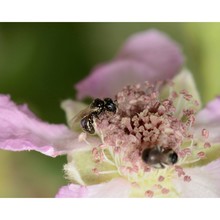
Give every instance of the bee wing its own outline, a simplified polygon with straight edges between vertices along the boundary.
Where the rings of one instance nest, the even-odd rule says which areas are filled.
[[[81,119],[87,115],[91,113],[91,109],[89,105],[88,107],[87,107],[84,109],[78,112],[69,122],[69,124],[72,130],[78,130],[81,125],[80,124]]]

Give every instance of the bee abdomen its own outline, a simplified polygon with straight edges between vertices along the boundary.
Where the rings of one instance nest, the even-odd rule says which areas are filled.
[[[91,134],[94,134],[95,132],[95,130],[93,124],[93,120],[91,116],[89,115],[81,119],[81,127],[87,132]]]

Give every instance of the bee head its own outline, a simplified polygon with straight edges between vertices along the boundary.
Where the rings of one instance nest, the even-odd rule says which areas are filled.
[[[170,163],[170,164],[174,165],[173,164],[177,163],[178,159],[178,156],[176,152],[172,150],[170,150],[170,152],[168,154],[168,160]]]
[[[112,99],[108,98],[105,98],[104,101],[105,105],[105,109],[110,112],[116,113],[117,107],[115,103],[114,103]]]

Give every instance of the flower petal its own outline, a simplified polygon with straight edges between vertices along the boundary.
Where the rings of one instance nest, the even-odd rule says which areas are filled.
[[[152,30],[136,34],[127,40],[117,56],[113,61],[97,67],[88,77],[78,83],[75,87],[78,91],[77,98],[81,99],[87,96],[103,98],[104,97],[112,97],[126,85],[131,84],[140,83],[147,80],[151,82],[155,82],[159,80],[170,79],[179,71],[183,63],[183,58],[179,47],[164,34],[163,34],[158,31]]]
[[[141,32],[133,35],[126,41],[118,55],[117,59],[129,59],[138,60],[144,63],[148,66],[152,67],[157,75],[153,76],[160,79],[165,79],[172,78],[180,69],[183,63],[183,57],[180,49],[178,45],[173,41],[165,34],[156,30],[148,30],[150,31]]]
[[[176,188],[179,193],[181,197],[202,198],[207,198],[220,197],[220,159],[217,160],[213,162],[212,162],[205,166],[185,169],[184,168],[185,173],[191,177],[191,181],[189,182],[185,182],[179,178],[175,180],[175,182]]]
[[[208,103],[207,106],[196,115],[195,131],[195,135],[196,137],[201,139],[202,130],[205,128],[205,129],[209,131],[209,138],[206,140],[212,143],[220,143],[220,96],[214,100]]]
[[[74,131],[78,131],[81,130],[80,123],[76,124],[75,125],[73,120],[76,115],[81,111],[87,108],[88,106],[85,104],[84,103],[75,101],[68,99],[69,100],[64,100],[61,104],[61,108],[65,111],[66,115],[67,122],[70,128],[71,127]]]
[[[220,106],[220,97],[219,95],[216,99],[208,103],[206,107],[198,113],[197,118],[201,123],[209,123],[211,121],[216,121],[216,119],[220,121],[220,110],[219,112]]]
[[[197,111],[198,111],[201,105],[201,101],[199,93],[193,77],[189,70],[185,69],[183,69],[178,75],[177,74],[173,80],[172,80],[174,84],[173,86],[173,90],[178,93],[182,91],[182,90],[186,90],[191,96],[192,94],[193,99],[197,101],[197,105],[196,106],[194,102],[190,102],[186,100],[182,97],[178,97],[174,102],[174,106],[176,107],[176,113],[175,113],[177,117],[181,117],[182,115],[182,110],[187,107],[187,108],[191,108]],[[165,85],[161,90],[160,96],[162,97],[160,98],[166,98],[169,96],[170,90],[170,85]]]
[[[131,187],[129,182],[122,178],[117,178],[105,183],[88,186],[83,186],[71,184],[70,185],[64,186],[60,189],[56,196],[56,198],[127,198],[129,195],[130,187]]]
[[[83,185],[91,185],[109,181],[114,178],[120,177],[117,169],[115,165],[111,162],[109,158],[110,156],[105,153],[105,157],[103,161],[101,162],[96,163],[92,154],[92,149],[98,146],[98,145],[91,144],[91,146],[87,148],[83,148],[77,149],[68,154],[68,162],[64,167],[65,173],[68,179],[75,183]],[[101,141],[100,139],[100,143],[101,145]],[[97,172],[94,171],[96,170]]]
[[[78,139],[78,134],[72,132],[64,125],[56,125],[47,123],[40,120],[30,111],[26,105],[16,105],[10,100],[10,96],[4,95],[0,95],[0,149],[15,151],[32,150],[38,151],[49,156],[55,157],[55,156],[66,153],[73,150],[74,148],[78,148],[86,145],[85,142]]]

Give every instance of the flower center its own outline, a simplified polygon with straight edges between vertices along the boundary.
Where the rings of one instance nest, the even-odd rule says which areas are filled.
[[[165,195],[174,196],[178,193],[172,188],[172,178],[175,176],[183,179],[183,181],[189,182],[192,178],[184,173],[182,165],[189,162],[198,160],[205,156],[203,151],[194,150],[195,145],[191,131],[191,128],[195,120],[193,107],[197,104],[190,94],[184,90],[179,93],[173,91],[173,84],[170,85],[170,95],[165,99],[160,99],[159,90],[162,84],[152,85],[146,82],[144,88],[140,85],[127,86],[120,92],[116,96],[117,105],[118,109],[116,114],[106,113],[101,115],[98,120],[95,120],[95,127],[96,131],[101,138],[106,149],[102,151],[102,155],[101,161],[107,150],[110,154],[111,158],[105,158],[113,161],[120,175],[126,177],[132,184],[136,191],[145,192],[145,196],[149,197]],[[143,153],[152,149],[157,149],[158,154],[154,154],[150,164],[147,159],[143,159]],[[186,100],[188,104],[182,111],[178,109],[182,99]],[[208,131],[203,129],[203,136],[207,136]],[[168,155],[168,151],[173,153]],[[97,151],[94,155],[98,156]],[[177,165],[172,165],[176,163],[177,161]]]

